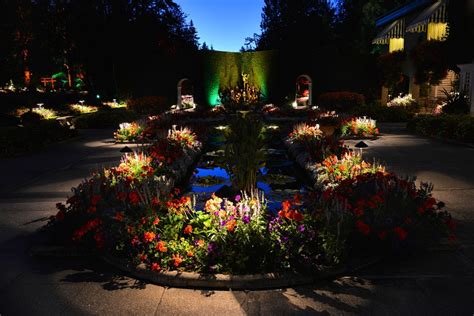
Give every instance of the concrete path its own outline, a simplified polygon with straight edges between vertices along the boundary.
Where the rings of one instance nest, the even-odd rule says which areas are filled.
[[[432,181],[435,185],[435,195],[446,202],[450,210],[460,222],[460,243],[455,249],[443,249],[386,262],[340,279],[292,289],[260,291],[212,291],[166,288],[129,278],[101,263],[83,259],[41,259],[28,257],[27,251],[36,230],[44,224],[48,216],[55,214],[54,205],[68,195],[69,187],[75,185],[93,169],[102,164],[116,163],[120,155],[118,146],[111,143],[111,131],[89,131],[83,140],[50,148],[43,153],[8,161],[2,160],[0,166],[0,315],[60,314],[71,315],[91,314],[110,315],[134,314],[141,315],[204,315],[361,314],[392,314],[397,315],[418,314],[443,315],[458,314],[473,315],[474,309],[474,212],[472,205],[474,194],[474,149],[446,144],[410,135],[393,129],[390,134],[370,143],[364,155],[375,158],[386,163],[390,169],[405,174],[416,174],[422,181]]]

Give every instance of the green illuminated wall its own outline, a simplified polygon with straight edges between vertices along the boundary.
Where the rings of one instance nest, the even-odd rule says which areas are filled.
[[[241,86],[241,72],[249,74],[249,84],[258,87],[267,99],[272,97],[272,87],[271,82],[275,75],[274,71],[276,60],[276,51],[265,51],[236,53],[212,51],[203,52],[204,66],[204,93],[207,103],[212,106],[217,104],[219,89],[227,89]]]

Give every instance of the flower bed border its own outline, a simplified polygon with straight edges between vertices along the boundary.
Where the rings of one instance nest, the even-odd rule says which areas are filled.
[[[238,275],[214,274],[203,274],[191,272],[168,271],[156,272],[146,268],[144,264],[136,266],[129,264],[126,260],[118,259],[109,255],[105,255],[100,258],[107,263],[122,271],[126,272],[131,276],[138,279],[146,280],[159,285],[182,288],[201,288],[221,290],[226,290],[230,289],[237,290],[259,290],[281,288],[285,288],[310,284],[329,279],[333,279],[346,273],[352,270],[348,266],[342,267],[329,268],[321,271],[314,275],[291,273],[281,273],[252,274]],[[355,269],[367,266],[364,264]],[[367,264],[372,264],[375,262],[371,262]]]

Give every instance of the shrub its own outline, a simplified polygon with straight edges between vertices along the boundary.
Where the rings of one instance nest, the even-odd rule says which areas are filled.
[[[334,243],[326,252],[337,262],[343,254],[361,257],[368,255],[387,253],[398,253],[436,242],[441,238],[449,236],[454,239],[454,224],[449,214],[441,210],[444,204],[435,200],[431,195],[432,185],[423,182],[417,189],[414,178],[400,178],[393,174],[378,172],[368,173],[344,180],[336,188],[327,188],[322,195],[322,207],[327,224],[325,228],[327,234]]]
[[[343,111],[348,111],[352,108],[362,106],[365,102],[365,98],[362,94],[351,92],[342,91],[340,92],[331,92],[325,93],[320,95],[318,99],[318,105],[325,108],[334,110]]]
[[[342,121],[340,127],[341,137],[375,137],[379,134],[379,130],[376,126],[376,121],[372,119],[364,117],[357,117]]]
[[[399,96],[394,98],[387,103],[388,108],[389,107],[400,107],[413,110],[417,110],[418,106],[417,102],[413,98],[411,94],[404,95],[404,97],[401,93]]]
[[[465,93],[455,92],[450,92],[444,91],[446,98],[446,103],[442,107],[442,112],[448,114],[469,114],[470,110],[470,106],[467,95]]]
[[[85,114],[75,118],[75,126],[78,128],[113,128],[124,122],[128,122],[133,121],[139,118],[138,114],[132,111],[130,111],[124,108],[120,108],[118,109],[108,110],[104,110],[88,114]]]
[[[426,115],[420,115],[409,121],[408,126],[409,129],[423,136],[432,136],[469,142],[474,142],[474,118],[468,115],[451,115],[443,114],[438,116]]]
[[[371,105],[366,105],[359,107],[354,108],[350,113],[356,116],[367,116],[372,118],[380,122],[405,122],[414,117],[414,113],[403,107],[391,107],[383,106],[376,104]]]
[[[77,131],[71,130],[68,126],[64,126],[55,120],[38,120],[36,123],[28,125],[28,124],[23,127],[18,127],[2,128],[0,134],[0,157],[7,157],[25,153],[40,149],[41,148],[48,144],[73,137],[77,135]]]
[[[98,107],[94,106],[85,105],[77,104],[70,104],[69,107],[71,111],[77,114],[86,114],[96,112],[98,111]]]
[[[21,123],[25,126],[27,126],[38,125],[39,123],[43,118],[41,115],[35,112],[31,111],[23,113],[20,117]]]
[[[167,97],[162,96],[147,96],[143,97],[133,98],[127,101],[127,108],[137,113],[144,114],[158,114],[162,113],[166,111],[170,108]]]
[[[145,128],[143,124],[137,122],[127,123],[124,122],[119,124],[119,129],[115,132],[114,133],[114,137],[117,142],[133,142],[141,140],[143,137],[143,132]]]

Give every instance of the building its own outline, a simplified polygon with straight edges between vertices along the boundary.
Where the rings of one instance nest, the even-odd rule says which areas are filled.
[[[451,91],[453,85],[457,79],[457,74],[453,71],[444,72],[443,77],[435,84],[431,84],[417,80],[417,68],[411,57],[413,51],[422,45],[427,42],[443,42],[447,40],[450,35],[449,14],[449,0],[414,0],[403,6],[390,12],[376,20],[376,25],[379,30],[379,32],[373,40],[373,44],[380,45],[384,53],[405,52],[404,60],[401,65],[401,70],[403,74],[400,80],[401,85],[396,89],[389,87],[382,87],[381,100],[382,104],[386,104],[389,99],[395,97],[394,93],[409,93],[421,104],[427,106],[433,106],[439,100],[445,97],[445,93]]]

